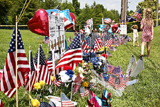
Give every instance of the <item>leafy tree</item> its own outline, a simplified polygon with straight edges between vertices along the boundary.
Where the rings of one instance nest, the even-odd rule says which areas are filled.
[[[45,10],[49,9],[53,9],[57,7],[57,6],[61,4],[59,3],[63,0],[39,0],[40,2],[40,8],[47,9]]]
[[[153,19],[156,19],[156,10],[157,0],[145,0],[143,1],[138,3],[137,7],[136,5],[137,11],[141,6],[141,11],[143,16],[143,12],[144,8],[147,8],[145,7],[150,8],[151,8],[153,12]],[[160,7],[159,6],[159,8],[160,8]]]
[[[105,18],[110,18],[111,20],[115,20],[115,15],[114,17],[115,14],[111,11],[106,11],[103,13]]]
[[[79,0],[72,0],[72,4],[75,9],[75,14],[78,16],[79,15],[81,11],[80,6],[80,2],[77,1]]]
[[[87,19],[90,19],[91,17],[91,10],[89,6],[90,5],[85,4],[85,8],[83,8],[81,12],[77,18],[77,26],[79,23],[79,28],[82,28],[86,23]]]
[[[33,17],[37,9],[39,9],[39,1],[33,0],[32,0],[24,12],[24,13],[19,22],[19,24],[25,24],[26,25],[29,19]],[[13,6],[9,11],[9,16],[10,16],[12,20],[11,19],[11,24],[15,24],[15,17],[17,16],[18,17],[19,16],[23,6],[25,2],[25,0],[16,0]]]
[[[6,23],[6,19],[7,17],[8,11],[11,7],[13,3],[11,0],[0,0],[0,21],[1,19],[0,24],[5,24]]]
[[[111,11],[113,14],[113,20],[115,20],[115,22],[119,22],[119,14],[118,10],[111,10]]]
[[[61,10],[69,9],[70,11],[71,12],[75,14],[75,9],[72,4],[73,3],[69,2],[67,0],[61,4],[60,7]]]
[[[127,15],[132,16],[133,16],[135,12],[132,10],[128,11],[127,10]]]
[[[95,16],[93,17],[94,23],[94,24],[98,24],[97,25],[101,23],[102,23],[102,18],[104,18],[104,17],[103,13],[105,9],[104,9],[103,5],[99,4],[97,4],[94,10],[95,12]]]

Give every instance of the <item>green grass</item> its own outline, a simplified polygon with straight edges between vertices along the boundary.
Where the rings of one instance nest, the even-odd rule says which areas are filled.
[[[159,55],[160,50],[159,46],[160,44],[160,40],[159,35],[160,31],[160,27],[158,27],[154,29],[154,38],[151,44],[151,51],[150,58],[147,58],[147,50],[145,46],[144,63],[144,70],[139,73],[136,79],[138,79],[138,83],[127,87],[126,88],[122,96],[120,97],[114,96],[113,92],[112,95],[112,106],[115,107],[160,107],[160,77],[159,79],[160,71],[160,53]],[[134,47],[132,46],[132,42],[128,42],[127,45],[121,45],[115,49],[118,49],[114,52],[110,51],[113,56],[114,57],[109,57],[108,60],[112,65],[116,66],[120,66],[124,74],[126,70],[131,57],[133,54],[136,58],[136,60],[138,60],[140,56],[140,47]],[[32,51],[34,57],[36,53],[38,48],[39,43],[43,41],[44,37],[36,35],[28,30],[20,30],[21,33],[27,57],[29,56],[28,54],[29,46],[31,46]],[[3,65],[4,66],[9,44],[13,30],[0,30],[0,38],[1,36],[0,43],[0,69],[3,69]],[[2,93],[4,92],[0,92],[0,100],[1,98],[4,104],[4,107],[15,107],[16,103],[16,96],[14,96],[11,100]],[[19,101],[19,106],[22,107],[28,107],[28,98],[26,94],[23,99],[22,97],[24,93],[24,92],[23,88],[20,88],[18,93],[20,102]],[[77,107],[84,107],[87,105],[86,100],[89,97],[83,98],[80,97],[79,93],[75,94],[77,95],[73,95],[73,101],[79,102],[78,103]],[[66,93],[68,97],[71,94],[69,93],[70,87],[69,89],[63,88],[62,91]],[[42,47],[45,53],[46,55],[47,53],[47,45],[43,43]],[[102,91],[103,92],[100,88],[100,90],[94,90],[94,91],[99,97]],[[68,33],[67,31],[66,36],[67,38],[74,35],[73,33]],[[141,43],[141,32],[139,32],[140,37],[139,38],[139,43]],[[132,37],[132,33],[128,34],[128,35]],[[59,89],[56,94],[58,95],[59,91]],[[133,79],[135,78],[130,78]]]

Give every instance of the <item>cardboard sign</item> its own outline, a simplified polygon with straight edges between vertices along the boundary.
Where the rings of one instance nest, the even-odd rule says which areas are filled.
[[[120,34],[123,35],[127,35],[127,25],[120,25],[120,30],[121,28]]]
[[[53,49],[54,51],[59,50],[60,47],[60,53],[55,53],[55,60],[58,60],[60,56],[61,57],[62,57],[65,51],[65,37],[64,22],[64,17],[57,16],[52,14],[49,14],[49,31],[50,45],[50,49],[51,51],[51,47],[53,44]]]

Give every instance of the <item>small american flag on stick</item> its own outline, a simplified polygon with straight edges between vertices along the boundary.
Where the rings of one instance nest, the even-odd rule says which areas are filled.
[[[80,88],[80,93],[81,97],[84,97],[89,95],[89,90],[83,87]]]
[[[80,35],[77,35],[74,39],[70,45],[68,49],[64,54],[62,58],[58,61],[58,63],[56,67],[56,69],[66,66],[70,66],[71,64],[71,67],[74,67],[74,65],[78,65],[78,63],[82,63],[82,55],[80,43]]]
[[[141,12],[141,8],[139,8],[135,14],[132,16],[136,17],[136,21],[140,21],[140,20],[142,16]]]
[[[16,27],[13,32],[13,33],[9,47],[9,49],[7,55],[6,62],[4,67],[3,74],[1,80],[1,91],[4,91],[5,92],[10,90],[16,88],[16,36],[15,38],[16,34]],[[17,73],[18,77],[17,76],[18,80],[18,87],[20,87],[25,81],[25,76],[30,70],[28,62],[24,48],[23,42],[21,36],[20,32],[17,27],[17,69],[18,75]]]

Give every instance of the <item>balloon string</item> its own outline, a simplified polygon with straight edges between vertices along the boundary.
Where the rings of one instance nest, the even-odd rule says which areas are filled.
[[[30,0],[29,1],[26,6],[22,14],[18,20],[17,22],[18,24],[20,20],[24,13],[24,12],[30,3],[32,1]]]
[[[18,18],[20,17],[26,5],[27,1],[28,0],[26,0],[24,4],[20,14]]]

